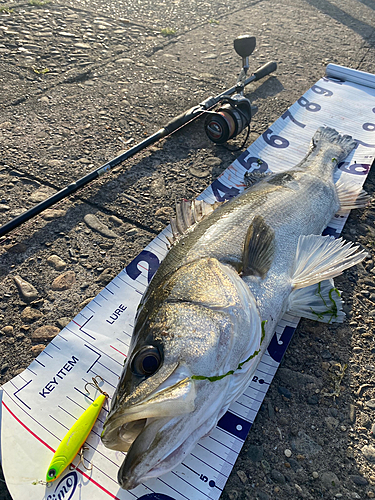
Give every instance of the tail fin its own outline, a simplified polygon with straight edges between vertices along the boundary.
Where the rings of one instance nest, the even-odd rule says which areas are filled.
[[[315,148],[324,144],[324,143],[333,144],[340,146],[341,150],[337,159],[337,163],[338,162],[347,157],[351,152],[357,145],[357,141],[348,135],[340,135],[335,129],[328,127],[320,127],[315,133],[312,139],[312,147]]]

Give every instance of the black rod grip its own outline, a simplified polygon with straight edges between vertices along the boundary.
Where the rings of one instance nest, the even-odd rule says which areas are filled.
[[[168,135],[172,133],[181,127],[186,124],[194,118],[200,115],[204,110],[202,106],[197,105],[175,117],[169,122],[164,127]]]
[[[266,76],[271,73],[277,69],[277,63],[275,62],[268,62],[260,68],[255,72],[254,71],[255,80],[253,81],[256,81]]]

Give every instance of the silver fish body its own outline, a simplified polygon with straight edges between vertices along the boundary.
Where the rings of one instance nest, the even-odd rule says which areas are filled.
[[[343,160],[356,145],[350,136],[340,136],[334,129],[320,128],[314,136],[311,149],[302,162],[286,172],[266,177],[188,228],[170,250],[151,282],[139,306],[127,361],[113,399],[111,409],[104,426],[102,441],[107,447],[128,452],[118,474],[119,485],[129,490],[146,480],[168,472],[181,462],[202,436],[209,434],[231,403],[243,393],[274,333],[276,325],[287,309],[326,321],[324,307],[329,302],[331,319],[343,320],[343,313],[338,313],[340,299],[332,295],[333,286],[331,278],[365,258],[365,252],[354,253],[356,248],[319,236],[333,216],[345,203],[339,202],[349,190],[352,206],[362,206],[367,200],[362,194],[362,203],[355,203],[358,194],[344,187],[339,190],[333,180],[333,174],[339,161]],[[322,291],[317,294],[309,289],[323,281]],[[318,313],[310,312],[312,303]]]

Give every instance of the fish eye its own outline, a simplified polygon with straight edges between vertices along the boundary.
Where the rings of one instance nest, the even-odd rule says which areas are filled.
[[[157,371],[160,366],[161,360],[161,356],[159,351],[157,347],[153,346],[145,346],[138,351],[133,357],[131,364],[131,370],[135,375],[142,376],[151,376]]]
[[[48,477],[52,479],[53,478],[56,476],[56,470],[52,468],[48,471]]]

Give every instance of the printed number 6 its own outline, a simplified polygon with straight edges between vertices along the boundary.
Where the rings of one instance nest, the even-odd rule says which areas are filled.
[[[272,129],[269,129],[263,133],[262,136],[266,143],[273,147],[282,149],[283,148],[287,148],[289,145],[289,141],[286,139],[280,136],[276,135],[272,135],[273,133]]]

